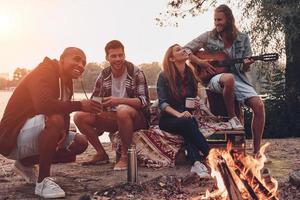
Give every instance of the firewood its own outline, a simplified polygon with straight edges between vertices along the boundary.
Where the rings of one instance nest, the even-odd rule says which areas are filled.
[[[253,200],[258,200],[258,198],[256,194],[252,188],[249,184],[245,177],[243,175],[240,171],[239,169],[235,169],[234,171],[239,179],[240,179],[247,191],[250,196],[251,196]]]
[[[221,173],[221,175],[223,179],[225,186],[227,190],[228,194],[230,200],[243,200],[242,196],[239,190],[239,189],[236,184],[228,167],[226,162],[225,159],[221,158],[220,157],[218,164],[218,168]]]
[[[261,182],[252,172],[251,170],[247,170],[246,174],[242,174],[249,180],[252,180],[252,188],[257,188],[261,194],[263,194],[267,199],[274,200],[278,200],[278,198],[271,193]],[[239,160],[237,156],[235,156],[236,152],[231,151],[230,154],[231,155],[233,160],[234,160],[235,165],[241,172],[245,171],[245,167],[242,161]]]

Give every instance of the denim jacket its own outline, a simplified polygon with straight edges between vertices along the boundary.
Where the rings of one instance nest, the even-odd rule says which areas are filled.
[[[212,33],[212,31],[209,31],[202,34],[184,46],[188,53],[195,53],[200,50],[203,49],[206,51],[213,52],[221,51],[225,52],[224,43],[221,39],[222,38],[215,38]],[[231,53],[229,56],[234,59],[239,58],[248,57],[252,55],[252,52],[250,42],[248,35],[244,33],[238,32],[237,37],[234,41],[232,47]],[[245,73],[242,69],[243,65],[241,64],[235,64],[235,66],[232,66],[230,69],[231,72],[237,75],[246,83],[251,86],[253,86],[252,85],[249,80],[247,73]]]
[[[161,117],[168,116],[170,115],[164,111],[167,106],[171,106],[171,107],[179,112],[182,112],[186,110],[185,107],[185,100],[188,96],[189,97],[195,98],[197,94],[197,88],[194,87],[193,76],[191,72],[187,70],[185,70],[186,82],[187,80],[186,87],[187,85],[186,90],[184,97],[182,94],[183,87],[183,80],[181,79],[179,74],[177,72],[176,79],[177,90],[180,95],[180,99],[178,100],[173,97],[170,92],[170,91],[169,87],[162,71],[160,74],[157,83],[157,92],[159,103],[159,107],[161,111]]]

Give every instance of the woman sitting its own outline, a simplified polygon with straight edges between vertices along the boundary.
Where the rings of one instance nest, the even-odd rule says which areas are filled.
[[[206,166],[200,162],[201,158],[199,151],[201,151],[205,159],[209,152],[209,147],[207,141],[199,130],[197,122],[191,113],[186,109],[185,104],[186,98],[195,98],[197,94],[197,85],[198,83],[192,68],[186,64],[188,57],[188,55],[180,45],[176,44],[168,48],[167,52],[165,54],[163,62],[163,70],[159,76],[157,84],[157,91],[159,102],[159,106],[161,110],[161,115],[159,121],[159,128],[165,131],[181,135],[184,139],[188,154],[188,158],[192,161],[193,165],[190,172],[195,172],[202,178],[208,178],[209,176]]]

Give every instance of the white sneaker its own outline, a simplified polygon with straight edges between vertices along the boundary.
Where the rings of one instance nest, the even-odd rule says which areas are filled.
[[[14,163],[13,167],[14,171],[18,174],[24,178],[27,183],[36,183],[37,179],[37,169],[35,165],[29,167],[23,166],[18,160]]]
[[[231,123],[232,129],[237,130],[243,130],[244,128],[244,127],[236,116],[234,117],[229,120],[230,125]]]
[[[52,178],[48,177],[45,177],[41,183],[38,183],[37,181],[35,189],[35,194],[41,197],[46,198],[60,198],[65,197],[65,193],[60,187],[60,186],[55,183]]]
[[[206,178],[206,179],[210,178],[210,174],[209,176],[208,170],[205,165],[200,162],[201,161],[196,161],[193,166],[192,165],[191,172],[197,173],[196,174],[201,178]]]

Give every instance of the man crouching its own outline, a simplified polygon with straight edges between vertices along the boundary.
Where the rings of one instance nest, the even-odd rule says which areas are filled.
[[[35,184],[35,194],[45,198],[54,198],[65,197],[65,192],[50,177],[50,168],[52,163],[75,161],[76,155],[83,152],[87,147],[87,141],[85,136],[69,131],[69,127],[70,119],[69,114],[74,111],[97,112],[101,109],[101,105],[97,102],[89,100],[77,101],[70,101],[73,94],[73,86],[72,79],[76,79],[83,73],[86,62],[86,57],[84,53],[81,49],[74,47],[70,47],[65,49],[60,57],[59,61],[47,57],[32,71],[21,81],[14,91],[7,105],[2,119],[0,123],[0,153],[10,159],[16,160],[13,167],[16,172],[24,178],[27,182]],[[36,164],[40,166],[37,174]]]

